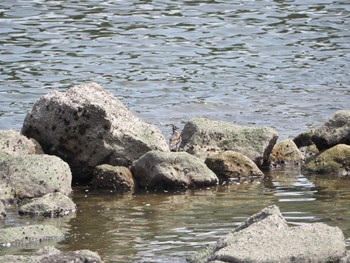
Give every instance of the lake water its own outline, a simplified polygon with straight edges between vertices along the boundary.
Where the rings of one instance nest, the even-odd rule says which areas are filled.
[[[162,0],[126,1],[88,1],[1,0],[0,7],[0,129],[21,129],[25,114],[41,96],[53,90],[64,91],[74,85],[93,81],[102,85],[116,96],[138,117],[157,126],[169,137],[171,123],[181,127],[193,117],[204,117],[247,125],[266,125],[277,129],[281,139],[291,137],[325,122],[334,111],[350,107],[350,5],[347,1],[311,0],[183,1]],[[120,196],[92,193],[81,188],[75,189],[74,201],[79,205],[77,216],[56,220],[19,217],[11,210],[4,226],[41,221],[58,225],[67,231],[67,239],[58,246],[65,250],[87,248],[98,252],[109,262],[182,262],[187,255],[224,235],[245,218],[270,204],[278,204],[289,223],[323,222],[341,227],[346,236],[350,237],[350,220],[349,209],[350,181],[304,177],[300,171],[285,170],[275,173],[260,184],[244,185],[182,193],[155,193]]]

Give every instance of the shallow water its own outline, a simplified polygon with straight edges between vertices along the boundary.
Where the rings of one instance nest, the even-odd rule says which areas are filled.
[[[21,129],[25,114],[39,97],[53,90],[64,91],[73,85],[93,81],[100,83],[114,94],[138,116],[147,122],[155,124],[166,134],[170,134],[170,123],[181,127],[190,119],[203,116],[245,125],[267,125],[275,128],[282,138],[291,137],[325,122],[334,111],[349,108],[350,96],[350,4],[345,1],[290,0],[206,1],[138,0],[124,1],[45,1],[3,0],[0,4],[0,129]],[[277,204],[291,225],[313,222],[323,222],[341,227],[346,236],[350,237],[350,181],[346,180],[307,178],[298,171],[287,170],[273,173],[273,177],[259,184],[224,187],[179,193],[149,193],[121,196],[94,193],[82,188],[75,189],[74,200],[78,205],[78,214],[62,219],[45,219],[17,216],[16,209],[10,210],[4,226],[41,222],[60,226],[67,234],[67,239],[58,246],[64,250],[88,248],[99,253],[107,262],[184,262],[184,258],[199,248],[215,241],[250,216],[269,204]],[[33,247],[27,247],[20,250],[1,250],[0,254],[13,253],[32,253]]]

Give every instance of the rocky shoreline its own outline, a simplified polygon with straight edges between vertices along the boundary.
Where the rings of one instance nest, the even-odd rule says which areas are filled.
[[[219,184],[230,184],[243,181],[248,182],[264,179],[265,171],[288,165],[300,167],[307,175],[343,177],[350,177],[350,110],[337,111],[321,128],[300,134],[294,138],[277,142],[278,133],[270,127],[241,126],[236,124],[199,118],[188,121],[181,132],[181,140],[176,152],[170,150],[165,137],[157,127],[144,122],[132,114],[120,101],[98,84],[92,83],[73,87],[66,92],[51,92],[39,99],[25,118],[21,133],[10,130],[0,131],[0,220],[6,217],[6,205],[19,204],[19,213],[38,216],[61,217],[75,212],[75,205],[70,198],[72,191],[72,183],[90,184],[92,189],[107,189],[119,194],[130,192],[136,192],[140,189],[155,190],[180,190],[215,186]],[[339,228],[331,228],[323,224],[313,224],[301,230],[287,228],[277,207],[269,207],[249,219],[216,245],[193,257],[190,262],[271,262],[348,262],[344,239]],[[40,242],[47,239],[59,240],[65,237],[55,230],[51,236],[41,225],[34,225],[36,235],[29,235],[27,230],[20,230],[13,228],[0,229],[0,245],[4,248],[28,242]],[[276,248],[275,254],[265,255],[261,252],[255,258],[250,250],[258,251],[259,244],[244,244],[243,228],[254,232],[254,236],[248,238],[267,240],[260,230],[269,229],[262,222],[269,222],[269,217],[279,219],[274,224],[276,235],[268,235],[270,244],[278,243],[282,246]],[[62,253],[56,250],[49,261],[40,251],[39,256],[34,256],[31,262],[60,262],[58,258],[73,257],[80,260],[74,262],[102,262],[101,258],[93,252],[78,252]],[[291,235],[294,239],[302,236],[298,231],[304,233],[301,243],[297,238],[295,242],[307,247],[316,241],[324,247],[328,242],[335,247],[322,254],[318,249],[299,252],[301,249],[279,241],[285,235]],[[232,246],[242,241],[246,250]],[[0,262],[6,262],[6,256],[2,256]],[[330,233],[338,240],[328,238]],[[28,262],[19,258],[17,262]],[[45,235],[40,237],[42,230]]]

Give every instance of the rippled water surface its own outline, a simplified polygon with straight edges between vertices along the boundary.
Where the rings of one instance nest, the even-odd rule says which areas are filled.
[[[350,5],[349,1],[313,0],[182,1],[161,0],[121,1],[33,0],[29,1],[1,0],[0,8],[0,129],[21,129],[25,114],[39,97],[53,90],[63,91],[74,85],[92,81],[99,83],[112,92],[140,118],[156,125],[165,133],[169,133],[169,125],[173,123],[181,126],[190,119],[201,116],[247,125],[265,125],[274,127],[283,138],[292,137],[310,128],[319,126],[337,109],[350,109]],[[349,211],[350,181],[304,177],[300,172],[286,170],[274,173],[272,177],[259,184],[244,185],[182,193],[154,193],[120,196],[92,193],[79,188],[75,190],[74,200],[78,205],[77,215],[59,220],[47,220],[17,216],[15,208],[9,215],[4,226],[41,222],[59,225],[67,234],[67,239],[58,246],[65,250],[87,248],[99,252],[107,262],[184,262],[184,258],[205,245],[214,242],[250,215],[270,204],[278,204],[291,226],[314,221],[340,226],[346,235],[350,237],[350,216]]]

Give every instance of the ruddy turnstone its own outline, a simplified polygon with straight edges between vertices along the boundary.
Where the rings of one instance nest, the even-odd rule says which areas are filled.
[[[172,125],[172,134],[169,140],[169,147],[171,151],[178,151],[180,143],[181,143],[182,139],[177,127],[174,125]]]

